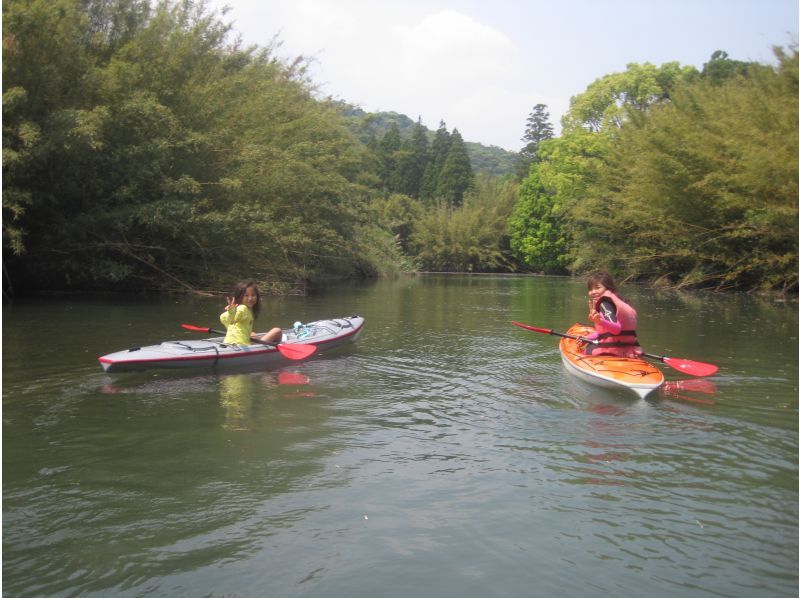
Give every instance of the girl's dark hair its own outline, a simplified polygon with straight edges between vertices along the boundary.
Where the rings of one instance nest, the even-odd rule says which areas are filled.
[[[256,320],[260,312],[260,293],[257,284],[254,280],[245,280],[236,284],[233,291],[234,299],[237,304],[241,304],[245,293],[249,287],[253,287],[257,300],[252,309],[254,322]]]
[[[606,272],[599,271],[589,276],[587,283],[587,290],[590,290],[599,283],[612,292],[617,293],[616,284],[612,276]]]
[[[600,271],[589,276],[587,280],[587,290],[591,290],[598,283],[603,285],[608,290],[614,293],[618,298],[627,303],[629,302],[625,297],[618,292],[616,284],[612,276],[606,272]]]

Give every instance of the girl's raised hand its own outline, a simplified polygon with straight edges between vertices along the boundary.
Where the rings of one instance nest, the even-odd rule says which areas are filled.
[[[228,296],[230,297],[226,297],[227,301],[227,305],[226,310],[236,309],[237,305],[235,301],[235,297]]]

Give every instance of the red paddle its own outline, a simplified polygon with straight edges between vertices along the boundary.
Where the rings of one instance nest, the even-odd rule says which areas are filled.
[[[710,376],[714,374],[718,371],[718,367],[712,364],[676,358],[655,355],[643,352],[643,356],[661,361],[671,367],[684,373],[695,376]],[[539,328],[512,321],[512,324],[531,331],[579,340],[585,342],[595,344],[600,344],[595,340],[590,340],[584,337],[554,331],[551,329]]]
[[[271,343],[252,337],[252,341],[276,348],[284,357],[294,360],[298,360],[306,358],[310,356],[317,350],[317,346],[308,344],[286,344],[282,343],[278,344]],[[226,332],[204,327],[200,327],[187,324],[180,325],[187,330],[212,334],[226,335]]]

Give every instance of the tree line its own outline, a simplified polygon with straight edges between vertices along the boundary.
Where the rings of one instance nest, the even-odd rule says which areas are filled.
[[[797,292],[798,277],[798,55],[796,46],[788,49],[775,48],[776,66],[730,60],[724,52],[715,52],[701,71],[670,62],[661,66],[630,64],[625,72],[601,77],[575,98],[562,122],[562,136],[537,140],[528,176],[524,180],[510,220],[511,245],[516,256],[531,269],[553,273],[581,272],[602,267],[626,277],[677,287],[700,287],[724,290],[773,290]]]
[[[410,145],[391,133],[366,145],[355,136],[339,103],[318,97],[303,57],[288,61],[276,58],[277,42],[264,47],[243,47],[229,25],[204,3],[187,0],[16,0],[3,4],[3,250],[4,290],[227,288],[232,280],[251,276],[278,291],[330,276],[369,275],[427,267],[415,257],[426,249],[423,234],[412,240],[400,219],[413,212],[415,221],[458,210],[477,186],[458,131],[439,127],[429,148],[418,134]],[[468,268],[467,262],[449,262],[443,267]],[[467,252],[469,264],[479,262]]]
[[[629,65],[628,71],[600,78],[574,99],[556,139],[545,106],[537,104],[527,122],[516,174],[500,176],[478,171],[457,128],[428,131],[418,119],[407,135],[391,125],[379,135],[369,134],[369,115],[354,119],[352,108],[319,96],[303,59],[277,59],[278,40],[264,47],[244,47],[221,15],[191,0],[16,0],[3,4],[3,291],[83,289],[226,289],[233,280],[250,276],[277,293],[331,276],[369,276],[409,270],[578,272],[603,266],[626,278],[660,279],[667,284],[790,290],[797,287],[797,51],[778,51],[778,67],[739,63],[719,53],[702,70],[676,65]]]

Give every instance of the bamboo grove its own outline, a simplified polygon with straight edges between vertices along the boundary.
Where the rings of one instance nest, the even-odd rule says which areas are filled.
[[[674,287],[699,287],[723,290],[772,290],[796,292],[798,280],[798,58],[796,45],[790,51],[775,47],[776,67],[730,60],[724,52],[716,52],[700,71],[671,62],[660,66],[631,64],[626,71],[600,78],[572,100],[570,110],[563,120],[562,136],[541,142],[510,219],[511,245],[522,262],[532,269],[548,272],[580,272],[600,268],[628,277]]]
[[[559,138],[546,135],[520,154],[524,169],[501,176],[478,169],[457,129],[429,131],[418,121],[405,135],[391,125],[377,135],[369,132],[370,115],[354,117],[352,108],[318,95],[303,58],[287,61],[277,58],[278,40],[264,47],[243,47],[223,16],[192,0],[11,0],[3,3],[3,290],[226,289],[233,280],[252,276],[276,292],[335,276],[371,276],[408,270],[578,272],[603,266],[626,278],[723,289],[797,290],[797,50],[776,50],[777,66],[740,63],[717,54],[703,67],[630,65],[627,71],[600,78],[573,99]]]

